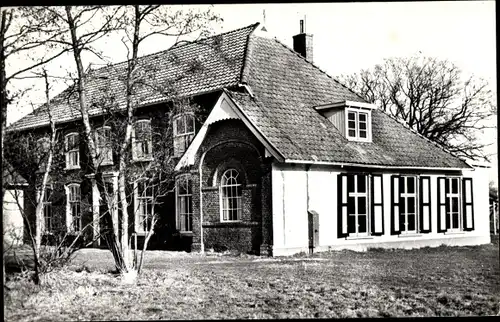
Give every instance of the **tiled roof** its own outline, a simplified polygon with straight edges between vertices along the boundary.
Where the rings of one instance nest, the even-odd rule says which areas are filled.
[[[141,64],[155,71],[149,74],[154,84],[172,84],[177,90],[177,95],[187,96],[224,88],[230,88],[242,83],[249,85],[255,97],[233,91],[228,91],[250,120],[286,160],[293,160],[405,167],[463,168],[469,167],[466,163],[407,128],[381,111],[375,109],[372,113],[372,129],[373,143],[349,141],[336,129],[334,125],[315,110],[314,106],[347,100],[361,102],[365,101],[314,65],[277,40],[258,36],[251,33],[257,28],[256,24],[201,41],[180,46],[141,58]],[[93,79],[88,83],[89,97],[95,103],[105,96],[116,95],[119,106],[124,106],[124,86],[119,77],[125,75],[126,62],[92,71]],[[58,98],[54,113],[59,122],[79,118],[75,98],[68,104],[62,99],[64,92]],[[21,129],[48,124],[47,115],[40,109],[13,124],[10,128]],[[169,100],[169,96],[150,89],[144,89],[139,93],[141,105]],[[192,72],[189,62],[196,58],[203,67],[199,73]],[[100,107],[93,107],[90,112],[94,115],[104,112]],[[214,55],[214,46],[206,46],[215,43],[221,52]],[[104,88],[110,88],[114,93],[103,92]]]
[[[211,37],[195,42],[179,45],[168,50],[141,57],[139,61],[140,73],[147,75],[147,84],[154,84],[155,88],[143,86],[137,90],[137,97],[140,105],[146,105],[166,101],[174,96],[188,96],[216,90],[237,85],[240,82],[248,36],[258,25],[254,24],[246,27]],[[101,102],[112,96],[120,108],[125,107],[125,81],[127,62],[117,64],[90,71],[87,75],[86,89],[90,107],[90,116],[104,113]],[[52,99],[50,111],[57,122],[65,122],[81,118],[75,93],[69,88]],[[49,121],[46,107],[42,106],[11,125],[8,130],[19,130],[47,125]]]
[[[346,100],[361,102],[365,101],[275,39],[252,36],[250,38],[245,76],[255,96],[252,100],[248,95],[230,91],[231,95],[255,125],[259,128],[274,147],[288,160],[329,162],[406,167],[461,168],[469,168],[465,162],[445,151],[436,144],[432,143],[381,111],[375,109],[372,113],[372,127],[373,143],[348,141],[334,125],[313,108],[318,105]]]

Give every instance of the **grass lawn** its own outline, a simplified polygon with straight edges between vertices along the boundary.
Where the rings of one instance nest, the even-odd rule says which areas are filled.
[[[128,285],[107,272],[113,268],[110,252],[102,250],[81,250],[68,269],[47,276],[45,287],[39,288],[24,280],[12,279],[6,283],[11,289],[5,292],[5,321],[106,320],[275,318],[449,316],[500,315],[500,279],[497,240],[494,244],[472,247],[444,247],[413,250],[372,250],[364,252],[345,251],[277,258],[188,254],[156,251],[148,252],[143,274],[136,285]]]

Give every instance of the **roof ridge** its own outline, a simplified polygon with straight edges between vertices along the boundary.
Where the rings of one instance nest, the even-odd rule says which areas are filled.
[[[231,30],[221,33],[216,34],[211,36],[199,39],[192,41],[188,41],[185,43],[177,45],[175,44],[168,48],[167,49],[148,54],[138,57],[138,59],[140,59],[151,56],[156,55],[170,51],[170,50],[180,48],[187,45],[196,43],[210,39],[218,36],[227,35],[227,34],[240,31],[244,29],[248,29],[252,27],[254,28],[252,31],[252,33],[259,24],[259,22],[243,27],[237,29]],[[92,69],[93,72],[96,72],[102,69],[111,67],[128,62],[130,60],[128,59],[116,63],[110,64],[100,67],[96,69]]]
[[[465,163],[470,166],[467,162],[460,157],[456,155],[437,142],[434,141],[426,137],[418,132],[414,129],[404,120],[397,119],[396,117],[381,109],[376,109],[378,110],[389,117],[390,118],[394,120],[418,136],[441,149],[445,152]]]
[[[292,49],[280,41],[275,37],[273,39],[281,45],[302,59],[317,69],[335,82],[337,83],[364,101],[367,101],[357,93],[343,84],[335,78],[329,74],[317,65]]]
[[[247,83],[246,81],[248,68],[249,64],[247,61],[249,58],[251,50],[250,45],[251,41],[251,37],[257,28],[260,24],[258,21],[255,25],[254,29],[248,34],[245,49],[243,60],[243,62],[240,74],[240,82],[243,83]]]

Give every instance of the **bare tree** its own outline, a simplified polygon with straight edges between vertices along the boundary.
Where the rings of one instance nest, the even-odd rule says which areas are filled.
[[[31,187],[36,187],[36,195],[26,194],[20,195],[19,190],[14,190],[14,198],[22,217],[33,254],[33,260],[34,272],[33,279],[36,284],[40,284],[42,276],[55,267],[61,266],[68,262],[74,252],[86,243],[83,238],[89,224],[75,233],[71,232],[71,239],[67,225],[61,225],[56,228],[52,226],[52,209],[48,207],[47,203],[50,199],[50,186],[64,181],[64,173],[54,166],[54,159],[62,149],[62,145],[56,126],[56,122],[52,115],[48,74],[44,69],[42,75],[45,82],[45,90],[46,102],[42,108],[47,113],[49,121],[48,137],[32,133],[25,134],[9,133],[6,148],[6,156],[14,166],[11,170],[16,169],[27,176]],[[43,242],[43,237],[49,233],[53,235],[53,240]],[[29,206],[35,209],[34,219],[30,217]],[[4,248],[4,258],[7,253]],[[8,173],[11,177],[14,173]]]
[[[464,79],[459,67],[448,61],[430,57],[411,57],[409,58],[390,58],[370,69],[362,70],[357,74],[340,76],[341,82],[356,92],[368,101],[376,104],[393,116],[405,122],[412,128],[424,136],[440,144],[451,152],[459,156],[474,159],[488,159],[483,148],[490,144],[479,141],[478,137],[483,129],[491,127],[483,121],[497,109],[486,81],[472,77]]]

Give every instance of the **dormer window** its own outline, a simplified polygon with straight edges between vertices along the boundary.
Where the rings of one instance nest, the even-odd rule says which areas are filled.
[[[362,141],[370,141],[371,113],[370,111],[350,108],[346,108],[347,120],[346,124],[347,128],[347,138],[350,139]]]
[[[344,137],[351,141],[372,142],[372,111],[375,107],[375,105],[367,103],[351,101],[339,101],[341,102],[332,103],[316,106],[315,109],[331,122],[339,131]]]

